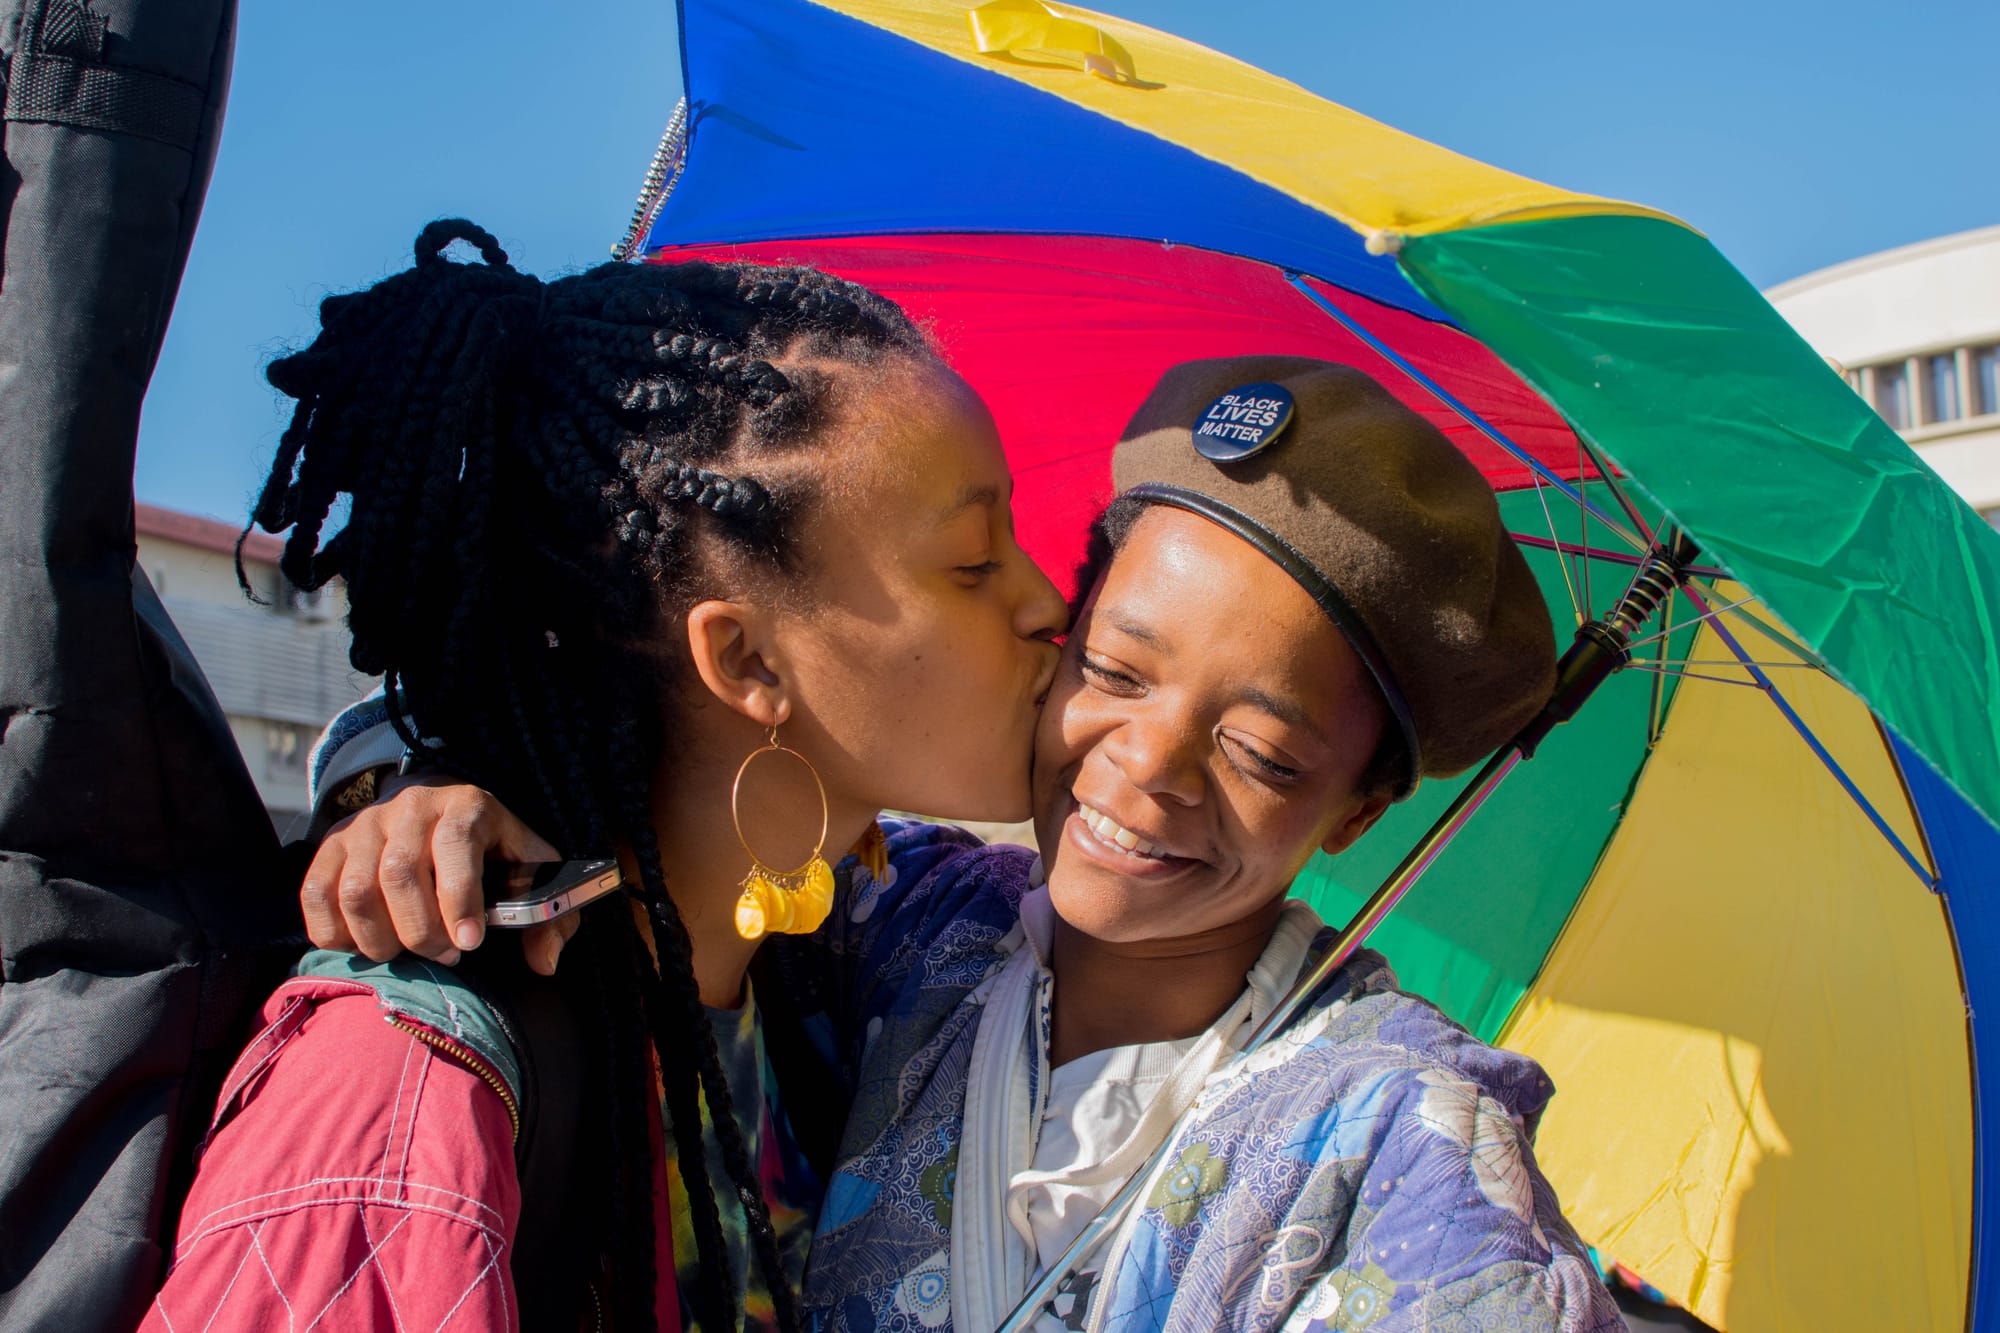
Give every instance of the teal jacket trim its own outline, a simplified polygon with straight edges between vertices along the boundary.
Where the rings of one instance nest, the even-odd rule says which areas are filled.
[[[522,1064],[514,1034],[490,1002],[454,970],[406,953],[384,964],[360,956],[328,950],[313,950],[304,955],[293,968],[293,977],[319,977],[362,984],[374,990],[383,1011],[414,1021],[458,1042],[486,1060],[519,1104],[522,1098]]]

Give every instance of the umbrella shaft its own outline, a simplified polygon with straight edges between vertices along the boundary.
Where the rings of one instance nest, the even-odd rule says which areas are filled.
[[[1400,900],[1423,876],[1484,802],[1522,759],[1520,751],[1510,744],[1493,756],[1395,870],[1353,916],[1325,956],[1307,971],[1241,1048],[1238,1059],[1254,1051],[1287,1027],[1322,984],[1351,958]]]
[[[1524,757],[1532,758],[1542,741],[1559,726],[1570,720],[1605,681],[1631,662],[1633,638],[1688,578],[1688,567],[1700,555],[1697,546],[1681,532],[1646,551],[1620,601],[1601,618],[1584,622],[1558,665],[1555,687],[1544,709],[1519,734],[1511,745]]]

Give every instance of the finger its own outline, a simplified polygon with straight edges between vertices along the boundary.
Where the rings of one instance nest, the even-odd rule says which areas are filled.
[[[464,788],[455,792],[431,833],[431,855],[436,877],[436,893],[451,939],[462,949],[476,948],[484,940],[485,904],[483,877],[488,851],[497,849],[498,835],[494,813],[506,816],[496,800],[478,788]]]
[[[330,834],[317,851],[301,883],[300,903],[309,939],[319,948],[348,952],[356,952],[356,945],[340,912],[338,897],[338,887],[345,856],[345,840]]]
[[[434,834],[431,853],[437,873],[436,901],[442,916],[443,928],[459,949],[470,950],[480,947],[485,935],[484,855],[474,855],[473,845],[455,841],[441,842]]]
[[[421,802],[395,802],[384,810],[388,829],[379,865],[380,883],[391,921],[403,948],[448,965],[458,962],[459,953],[447,931],[433,882],[429,817]]]
[[[554,975],[562,949],[581,925],[581,914],[573,912],[565,916],[532,928],[524,933],[523,942],[524,955],[533,971],[546,976]]]
[[[378,878],[383,845],[379,820],[359,820],[348,830],[346,852],[338,880],[337,899],[343,920],[359,952],[376,961],[386,961],[403,951]]]
[[[502,859],[521,863],[561,860],[561,855],[558,850],[492,798],[487,797],[492,803],[491,810],[496,836],[495,848]]]

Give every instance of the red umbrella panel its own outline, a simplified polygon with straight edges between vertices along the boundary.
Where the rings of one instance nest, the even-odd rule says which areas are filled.
[[[1158,242],[1070,236],[940,235],[785,241],[656,250],[654,260],[698,257],[816,266],[892,297],[925,326],[948,361],[978,389],[995,415],[1017,484],[1015,510],[1024,546],[1061,583],[1080,560],[1089,521],[1111,495],[1108,448],[1165,369],[1184,360],[1243,354],[1301,355],[1350,364],[1367,371],[1454,441],[1500,492],[1533,486],[1536,474],[1523,452],[1563,479],[1594,475],[1574,435],[1557,413],[1482,345],[1450,326],[1251,260]],[[1513,453],[1334,317],[1329,305],[1398,354],[1519,451]]]

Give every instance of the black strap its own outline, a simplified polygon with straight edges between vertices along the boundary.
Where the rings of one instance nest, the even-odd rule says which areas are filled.
[[[44,123],[117,133],[157,141],[192,152],[200,133],[206,97],[204,88],[174,77],[134,67],[105,63],[107,17],[91,9],[86,0],[41,0],[25,8],[20,43],[10,61],[3,119],[12,122]]]
[[[522,1067],[519,1094],[520,1131],[515,1146],[522,1209],[514,1241],[512,1266],[522,1329],[575,1328],[591,1305],[590,1283],[597,1270],[595,1244],[600,1231],[586,1214],[600,1203],[595,1186],[609,1167],[591,1154],[592,1135],[584,1123],[586,1105],[601,1105],[592,1054],[596,1050],[562,981],[537,975],[527,968],[516,939],[503,936],[467,958],[458,969],[490,1004],[506,1028]]]

